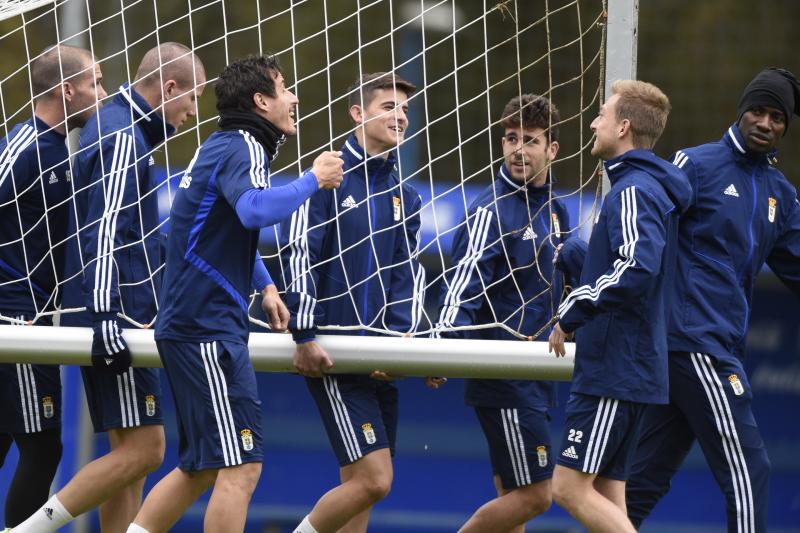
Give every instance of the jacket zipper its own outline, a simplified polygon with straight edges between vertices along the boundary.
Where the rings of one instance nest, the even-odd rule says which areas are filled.
[[[374,243],[370,237],[369,246],[369,252],[367,270],[367,276],[365,282],[363,307],[362,312],[363,320],[367,321],[368,298],[370,278],[372,273],[373,251]],[[371,234],[375,235],[376,214],[374,198],[375,175],[374,174],[370,180],[368,169],[364,169],[369,182],[368,191],[370,202],[370,222]],[[361,329],[360,332],[361,336],[365,334],[365,330]]]
[[[742,272],[739,279],[740,285],[743,290],[742,294],[745,307],[745,317],[740,337],[742,338],[746,335],[749,319],[750,309],[742,282],[743,278],[752,259],[754,248],[753,225],[755,220],[755,216],[757,205],[758,194],[756,180],[756,173],[759,166],[755,166],[751,175],[751,184],[753,191],[753,201],[750,222],[748,231],[749,241],[749,246],[748,255],[742,268]]]

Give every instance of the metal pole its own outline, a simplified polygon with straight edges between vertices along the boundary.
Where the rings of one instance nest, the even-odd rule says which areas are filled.
[[[331,373],[368,373],[376,369],[399,376],[439,376],[473,378],[571,380],[574,357],[574,344],[567,343],[568,355],[563,359],[547,353],[548,347],[546,342],[498,341],[471,339],[437,339],[363,336],[325,335],[316,339],[331,356],[335,363]],[[89,365],[92,330],[88,328],[50,328],[46,339],[42,334],[42,328],[26,326],[6,326],[0,329],[0,363],[21,362],[42,364]],[[293,372],[292,360],[295,344],[289,334],[251,333],[249,342],[250,356],[256,371]],[[151,330],[130,329],[123,333],[133,355],[134,367],[162,367]]]
[[[639,0],[608,0],[608,9],[606,43],[606,66],[605,93],[606,99],[610,96],[612,83],[616,80],[625,79],[636,79],[636,72],[638,37],[638,22]],[[603,197],[611,187],[608,179],[604,174],[603,179]]]

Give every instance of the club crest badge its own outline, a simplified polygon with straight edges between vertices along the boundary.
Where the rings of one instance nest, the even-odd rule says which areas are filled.
[[[252,431],[249,429],[244,429],[240,432],[242,443],[243,449],[246,451],[252,451],[254,447],[254,441]]]
[[[400,221],[401,217],[401,201],[399,197],[395,196],[393,196],[393,209],[394,221]]]
[[[548,463],[547,451],[545,446],[537,446],[536,451],[537,451],[538,463],[540,467],[546,467]]]
[[[146,416],[150,417],[154,416],[156,412],[156,401],[154,395],[145,395]]]
[[[740,395],[744,394],[744,388],[741,382],[736,374],[733,374],[728,377],[728,381],[729,381],[736,396],[740,396]]]
[[[556,213],[552,213],[551,216],[552,222],[553,232],[556,238],[560,238],[560,225],[558,217]]]
[[[769,197],[768,219],[770,223],[774,223],[775,219],[776,211],[777,201],[774,197]]]
[[[43,413],[45,418],[49,419],[53,418],[54,414],[54,404],[52,396],[43,396],[42,399]]]
[[[374,444],[377,439],[373,427],[371,423],[366,423],[361,426],[367,444]]]

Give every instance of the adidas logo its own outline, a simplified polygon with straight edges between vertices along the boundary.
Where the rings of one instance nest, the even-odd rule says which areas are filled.
[[[530,240],[534,240],[538,237],[531,227],[527,227],[522,237],[522,240],[525,241]]]
[[[739,193],[738,192],[733,184],[731,184],[724,190],[724,194],[727,195],[735,197],[739,197]]]
[[[104,360],[107,366],[110,366],[114,361],[113,359],[109,358],[105,358]]]
[[[149,157],[148,166],[152,166],[155,165],[155,160],[153,156],[152,155]]]
[[[54,512],[52,508],[46,507],[42,509],[43,510],[49,520],[52,520],[53,518],[53,514]]]
[[[570,446],[570,447],[566,449],[562,452],[562,456],[573,459],[577,459],[579,458],[574,446]]]
[[[352,208],[357,206],[356,202],[351,194],[346,199],[341,202],[341,207],[348,208]]]
[[[56,172],[52,171],[49,177],[49,184],[53,184],[58,182],[58,178],[55,173]]]

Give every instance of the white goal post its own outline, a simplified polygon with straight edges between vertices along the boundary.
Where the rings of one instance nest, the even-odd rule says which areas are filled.
[[[566,358],[557,358],[548,352],[547,343],[540,340],[515,342],[503,341],[384,337],[374,336],[323,335],[317,338],[335,361],[332,373],[367,373],[377,369],[398,376],[430,376],[565,380],[571,379],[574,360],[574,345],[568,342]],[[84,365],[90,365],[89,350],[92,338],[91,330],[86,328],[42,327],[3,325],[0,329],[0,363],[22,363]],[[593,0],[603,8],[596,26],[602,26],[605,39],[599,51],[606,95],[611,81],[622,78],[635,78],[638,0]],[[473,104],[486,100],[488,109],[489,92],[502,82],[490,82],[487,65],[485,91],[476,97],[459,99],[458,89],[455,96],[456,109],[454,114],[447,113],[441,116],[429,116],[429,100],[419,104],[421,122],[414,127],[425,129],[411,138],[421,145],[427,144],[427,161],[423,171],[415,172],[416,177],[425,180],[425,173],[432,173],[436,159],[450,157],[450,153],[434,154],[431,150],[431,138],[436,135],[435,125],[445,120],[458,121],[461,105],[465,114]],[[294,344],[290,335],[250,333],[250,357],[257,371],[282,372],[293,372],[292,359]],[[425,41],[427,35],[424,16],[432,18],[439,15],[435,8],[444,5],[452,15],[452,20],[442,22],[446,26],[451,23],[454,56],[456,47],[455,29],[458,25],[456,4],[473,0],[410,1],[395,0],[395,4],[413,4],[422,16],[422,52],[411,50],[409,54],[413,57],[421,56],[424,63],[426,51],[439,44]],[[134,366],[161,367],[151,329],[127,328],[123,334],[133,354]],[[0,1],[0,20],[17,16],[27,17],[26,13],[50,4],[55,10],[71,2],[81,1],[89,8],[91,0],[31,1]],[[530,8],[527,2],[512,0],[498,1],[484,2],[484,25],[488,13],[499,16],[507,16],[516,23],[519,11]],[[304,124],[312,128],[315,120],[321,120],[328,114],[331,148],[339,149],[331,143],[342,136],[334,134],[330,109],[324,104],[299,118],[301,136]],[[296,159],[280,170],[292,172],[300,170],[311,154],[318,152],[319,146],[311,147],[298,136]],[[216,117],[198,116],[198,126],[181,133],[182,142],[194,139],[201,143],[201,127],[213,125]],[[461,168],[462,182],[454,187],[464,189],[464,183],[477,174],[485,175],[502,162],[495,145],[489,167],[470,173]],[[604,91],[599,90],[594,99],[585,101],[581,98],[576,121],[582,121],[584,114],[594,116]],[[587,156],[592,134],[581,129],[578,149],[562,159],[582,159]],[[464,144],[483,134],[498,146],[497,139],[492,140],[489,130],[497,125],[497,112],[484,113],[485,129],[464,140]],[[432,198],[429,207],[437,230],[436,245],[440,234],[452,234],[452,228],[440,228],[436,222],[437,213],[433,205],[437,193],[433,192],[433,177],[429,178]],[[0,136],[6,136],[15,122],[21,121],[24,113],[17,112],[8,118],[4,109],[2,118],[3,126]],[[554,11],[580,10],[582,3],[592,3],[591,0],[563,0]],[[563,47],[557,44],[551,46],[549,29],[547,29],[547,53],[541,61],[558,61],[550,57]],[[322,71],[328,74],[327,90],[331,99],[330,68],[341,60],[327,56]],[[547,66],[551,78],[545,84],[541,93],[549,95],[562,85],[552,80],[552,67]],[[268,46],[261,42],[261,23],[271,21],[267,18],[257,24],[259,42],[254,43],[252,53],[268,50]],[[304,87],[317,73],[300,77],[297,65],[293,65],[299,87]],[[590,226],[593,217],[581,212],[574,227]],[[594,185],[582,180],[573,194],[582,195],[585,188],[589,193]],[[361,1],[357,15],[378,3]],[[191,12],[201,10],[187,1],[187,16],[191,27]],[[386,68],[397,69],[404,64],[393,57]],[[537,59],[519,66],[520,71],[537,65],[541,60]],[[290,11],[305,4],[305,0],[292,0]],[[527,92],[517,73],[518,93]],[[442,80],[428,80],[424,77],[416,82],[425,82],[432,86]],[[340,108],[345,97],[340,94],[334,98]],[[446,260],[439,249],[439,260],[444,270]],[[292,42],[292,46],[302,46],[306,37]],[[236,33],[225,28],[223,40]],[[91,39],[91,25],[81,33]],[[578,14],[578,40],[583,35]],[[63,43],[75,36],[60,35]],[[236,56],[228,57],[227,41],[225,47],[226,60],[233,60]],[[209,72],[209,80],[213,82],[216,72]],[[205,98],[213,98],[213,91],[207,91]],[[595,170],[587,170],[585,174],[595,176]],[[595,196],[593,209],[598,209],[598,200]],[[461,149],[458,145],[458,161],[462,159]],[[275,259],[277,253],[270,256],[262,254],[267,259]],[[469,203],[462,191],[464,207]],[[234,9],[233,2],[228,2],[228,9]],[[392,49],[402,44],[391,42]],[[563,123],[576,117],[564,117]],[[156,16],[156,26],[163,25]],[[476,23],[476,28],[480,27],[480,19],[476,19]],[[437,299],[438,293],[427,297]],[[425,91],[428,86],[421,86],[421,92]],[[459,65],[456,69],[456,84],[459,69]],[[116,87],[108,87],[110,94]],[[359,47],[358,56],[361,62],[361,51]],[[595,52],[586,51],[587,57]],[[301,102],[306,95],[300,93]],[[392,33],[387,39],[396,38]],[[547,26],[546,19],[541,31]],[[223,12],[226,2],[222,0]],[[168,167],[170,157],[167,150]],[[325,92],[324,86],[319,90]]]

